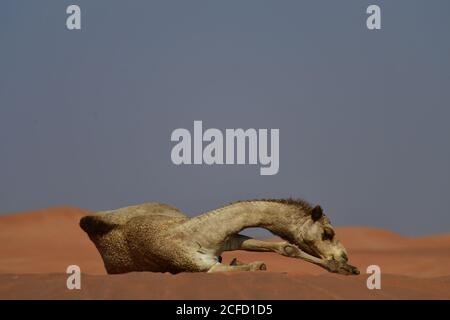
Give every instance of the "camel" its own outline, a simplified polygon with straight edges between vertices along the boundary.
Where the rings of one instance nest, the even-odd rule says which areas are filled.
[[[224,251],[243,250],[251,251],[274,252],[284,256],[303,260],[317,265],[331,272],[348,275],[360,273],[357,268],[347,264],[348,258],[345,248],[336,238],[333,228],[320,206],[313,206],[306,201],[289,199],[285,200],[264,199],[262,200],[239,201],[192,218],[187,216],[175,207],[165,204],[153,202],[100,212],[83,217],[80,221],[80,227],[86,232],[97,248],[103,260],[108,274],[117,274],[137,271],[168,272],[174,274],[182,272],[209,272],[266,270],[266,264],[262,261],[246,263],[235,260],[229,265],[222,263],[221,255]],[[262,241],[239,234],[244,228],[256,227],[265,228],[285,241],[276,242]]]

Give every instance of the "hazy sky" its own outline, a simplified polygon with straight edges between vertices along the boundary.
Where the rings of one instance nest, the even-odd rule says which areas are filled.
[[[450,232],[450,1],[274,1],[166,1],[56,1],[32,1],[2,0],[0,4],[0,212],[5,213],[63,205],[75,206],[94,210],[114,208],[149,201],[169,202],[190,214],[197,214],[238,199],[297,196],[321,204],[335,225],[367,225],[385,228],[408,235]],[[179,128],[192,129],[194,120],[202,120],[205,128],[280,128],[280,172],[273,176],[259,176],[259,166],[174,166],[170,160],[172,130]],[[79,4],[82,11],[82,31],[67,31],[65,23],[67,5]],[[379,4],[382,10],[382,30],[367,31],[365,10],[369,4]]]

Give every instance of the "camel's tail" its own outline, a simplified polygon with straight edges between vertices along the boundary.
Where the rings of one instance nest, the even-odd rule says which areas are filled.
[[[99,235],[103,235],[109,232],[114,229],[117,225],[106,221],[100,216],[92,215],[82,217],[79,223],[80,227],[90,236]]]

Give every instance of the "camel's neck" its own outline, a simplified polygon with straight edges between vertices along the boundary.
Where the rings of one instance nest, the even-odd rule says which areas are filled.
[[[285,239],[289,240],[294,231],[302,222],[302,214],[299,214],[299,209],[290,205],[275,202],[261,201],[253,201],[249,202],[239,202],[207,213],[191,219],[183,226],[184,230],[190,233],[203,245],[213,247],[221,244],[229,236],[237,233],[246,228],[253,227],[259,227],[264,228]]]

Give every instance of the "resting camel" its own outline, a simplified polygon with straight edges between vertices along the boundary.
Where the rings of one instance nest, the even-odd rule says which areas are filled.
[[[225,251],[241,250],[275,252],[281,255],[304,260],[322,267],[331,272],[343,274],[359,274],[358,269],[346,263],[348,259],[345,247],[337,240],[329,219],[324,215],[321,206],[312,206],[304,200],[268,200],[239,201],[195,217],[190,218],[174,207],[159,203],[147,203],[94,214],[83,217],[80,221],[80,226],[94,243],[101,255],[108,273],[113,274],[142,271],[179,273],[180,272],[215,272],[239,270],[243,271],[266,270],[266,264],[261,261],[246,263],[238,262],[235,258],[230,265],[222,263],[221,254]],[[284,240],[279,242],[260,241],[238,233],[248,227],[258,227],[266,229]]]

